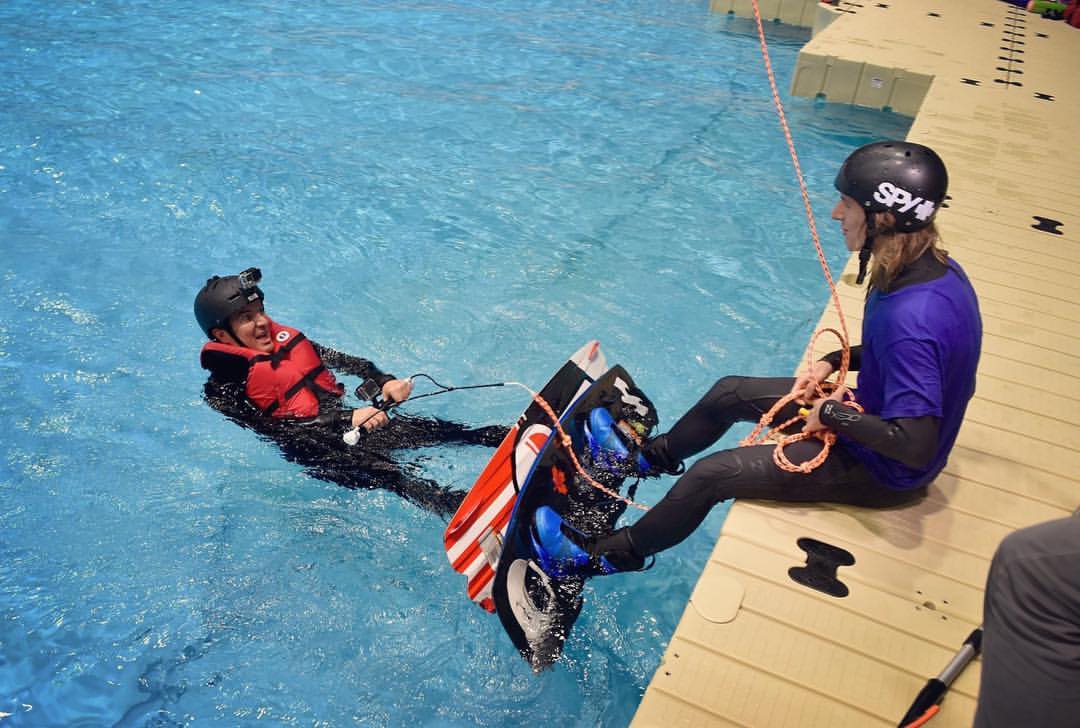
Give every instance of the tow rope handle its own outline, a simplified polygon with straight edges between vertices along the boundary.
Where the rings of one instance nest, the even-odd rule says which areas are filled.
[[[537,392],[522,383],[511,381],[476,385],[450,386],[441,384],[427,374],[419,373],[408,378],[425,377],[441,389],[409,398],[403,402],[386,402],[375,405],[381,412],[388,412],[402,404],[426,397],[444,394],[452,391],[511,386],[517,386],[528,392],[537,405],[541,407],[552,423],[554,428],[552,435],[568,455],[576,471],[588,484],[609,496],[637,509],[647,511],[648,507],[634,501],[603,485],[586,472],[573,449],[571,436],[564,431],[558,415],[545,399]],[[363,424],[379,413],[376,412],[343,434],[343,441],[350,446],[354,446],[360,441]],[[364,384],[357,388],[358,397]],[[375,398],[367,397],[374,402]]]
[[[411,375],[408,379],[412,381],[419,377],[427,379],[437,386],[438,390],[408,397],[405,401],[384,401],[381,397],[381,391],[374,379],[367,378],[356,388],[355,393],[359,399],[371,401],[371,406],[377,410],[359,423],[343,433],[342,438],[347,445],[352,446],[358,444],[364,432],[363,425],[381,412],[389,415],[390,411],[405,403],[458,390],[480,389],[506,386],[513,383],[501,382],[475,385],[451,386],[442,384],[426,373],[421,372]]]

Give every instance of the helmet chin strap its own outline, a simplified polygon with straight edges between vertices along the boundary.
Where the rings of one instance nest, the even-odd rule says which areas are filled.
[[[232,343],[236,345],[244,346],[233,330],[230,324],[226,322],[222,325],[213,327],[213,329],[218,329],[223,331],[232,339]],[[211,340],[216,341],[218,339],[211,334]],[[221,342],[225,344],[229,342]]]
[[[875,227],[872,213],[866,212],[866,235],[864,243],[859,253],[859,269],[856,281],[856,285],[861,285],[864,281],[872,251],[873,239],[875,235]]]
[[[856,280],[856,285],[861,285],[864,281],[871,255],[872,242],[872,238],[868,236],[864,244],[859,253],[859,268]]]

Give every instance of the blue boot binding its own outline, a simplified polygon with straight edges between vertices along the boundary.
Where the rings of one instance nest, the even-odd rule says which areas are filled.
[[[590,414],[584,426],[584,433],[593,463],[605,472],[620,478],[631,477],[640,477],[653,472],[652,467],[628,433],[621,433],[620,428],[606,408],[595,408]],[[635,453],[631,452],[626,440],[635,446]]]
[[[595,557],[575,541],[586,543],[588,539],[585,535],[566,524],[560,515],[548,506],[541,506],[535,513],[530,535],[533,548],[541,569],[552,578],[563,579],[570,577],[585,577],[610,574],[620,571],[602,556]],[[567,532],[579,537],[573,540]]]

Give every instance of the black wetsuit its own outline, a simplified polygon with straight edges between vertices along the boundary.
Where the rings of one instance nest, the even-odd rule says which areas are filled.
[[[631,526],[589,543],[593,554],[604,555],[619,568],[636,568],[644,558],[680,543],[697,528],[714,505],[731,498],[800,502],[834,502],[870,507],[886,507],[910,502],[925,496],[926,488],[896,489],[881,483],[857,457],[840,444],[834,446],[825,462],[809,474],[793,473],[778,468],[773,459],[775,444],[728,449],[708,455],[693,464],[660,502]],[[668,432],[646,443],[645,454],[653,465],[666,470],[713,445],[736,421],[755,422],[793,388],[794,378],[758,378],[732,376],[721,379]],[[937,420],[932,417],[885,420],[870,414],[861,415],[845,405],[830,405],[828,414],[822,407],[822,423],[834,428],[845,427],[846,434],[886,456],[915,465],[932,457],[937,437]],[[898,275],[889,291],[937,279],[949,271],[929,252]],[[787,445],[784,452],[793,464],[813,459],[824,445],[815,438]],[[800,405],[791,402],[774,417],[776,423],[795,417]],[[852,347],[852,370],[858,370],[860,348]],[[840,417],[856,418],[849,424]],[[825,359],[838,358],[838,351]]]
[[[360,443],[348,446],[341,435],[351,427],[351,409],[343,406],[342,398],[326,395],[320,398],[320,414],[313,418],[276,418],[261,414],[245,396],[244,372],[234,368],[230,371],[213,371],[204,388],[205,398],[211,406],[232,420],[275,442],[287,459],[303,466],[306,472],[314,477],[351,488],[383,488],[394,492],[422,507],[444,516],[453,514],[466,493],[448,489],[417,474],[415,465],[396,462],[392,455],[394,450],[457,443],[496,447],[510,429],[504,426],[472,428],[455,422],[395,413],[386,426],[360,435]],[[381,385],[394,378],[382,372],[369,361],[312,343],[325,365],[342,373],[373,379]]]

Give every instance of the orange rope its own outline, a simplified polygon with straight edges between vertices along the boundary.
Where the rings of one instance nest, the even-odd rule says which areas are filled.
[[[542,408],[552,421],[559,437],[558,442],[570,457],[576,470],[589,484],[613,498],[621,501],[628,505],[644,511],[649,511],[648,507],[637,503],[600,483],[590,476],[585,470],[578,459],[572,445],[572,439],[563,429],[558,416],[541,395],[522,384],[514,382],[528,391],[536,403]]]
[[[809,196],[790,129],[788,125],[776,84],[763,27],[758,0],[752,0],[757,29],[765,67],[780,124],[785,136],[803,201],[810,230],[817,255],[830,290],[832,301],[839,318],[841,331],[827,328],[816,332],[807,351],[807,366],[812,368],[814,344],[822,333],[829,332],[838,336],[842,346],[842,359],[835,385],[830,385],[830,391],[843,386],[850,362],[850,347],[847,327],[836,286],[827,263],[819,238]],[[837,435],[830,431],[809,434],[781,435],[780,431],[796,422],[799,418],[793,418],[768,430],[765,435],[758,439],[761,432],[769,427],[777,413],[786,405],[796,399],[795,395],[789,394],[782,398],[762,417],[754,431],[740,442],[740,446],[758,445],[770,438],[777,439],[774,461],[778,467],[786,471],[808,473],[825,461]],[[815,437],[825,443],[822,451],[814,458],[798,465],[790,462],[783,452],[784,445]],[[826,390],[820,386],[816,387],[818,397],[827,396]],[[854,404],[854,400],[849,398],[849,404]]]
[[[812,355],[817,337],[827,332],[837,335],[842,345],[841,365],[834,383],[816,387],[816,394],[821,397],[843,386],[850,362],[850,349],[847,325],[839,299],[839,295],[820,242],[807,188],[777,88],[763,28],[758,0],[752,0],[757,28],[765,66],[780,123],[785,136],[798,182],[816,252],[831,293],[831,298],[838,315],[841,331],[829,328],[822,329],[815,333],[808,350],[807,365],[812,366]],[[762,431],[768,428],[777,413],[790,402],[796,399],[795,395],[789,394],[783,397],[764,415],[751,433],[740,442],[740,446],[758,445],[771,438],[776,440],[774,462],[785,471],[809,473],[824,462],[836,437],[835,433],[828,431],[817,433],[800,433],[790,436],[779,434],[783,429],[793,424],[800,418],[796,417],[771,428],[758,439]],[[571,437],[563,430],[557,414],[539,394],[522,385],[551,419],[559,435],[559,443],[569,455],[577,471],[589,484],[612,497],[641,510],[647,511],[648,507],[639,504],[606,487],[591,477],[584,469],[573,450]],[[816,457],[800,464],[794,464],[785,456],[783,450],[785,446],[812,437],[822,440],[825,446]],[[848,392],[848,404],[859,407]]]

